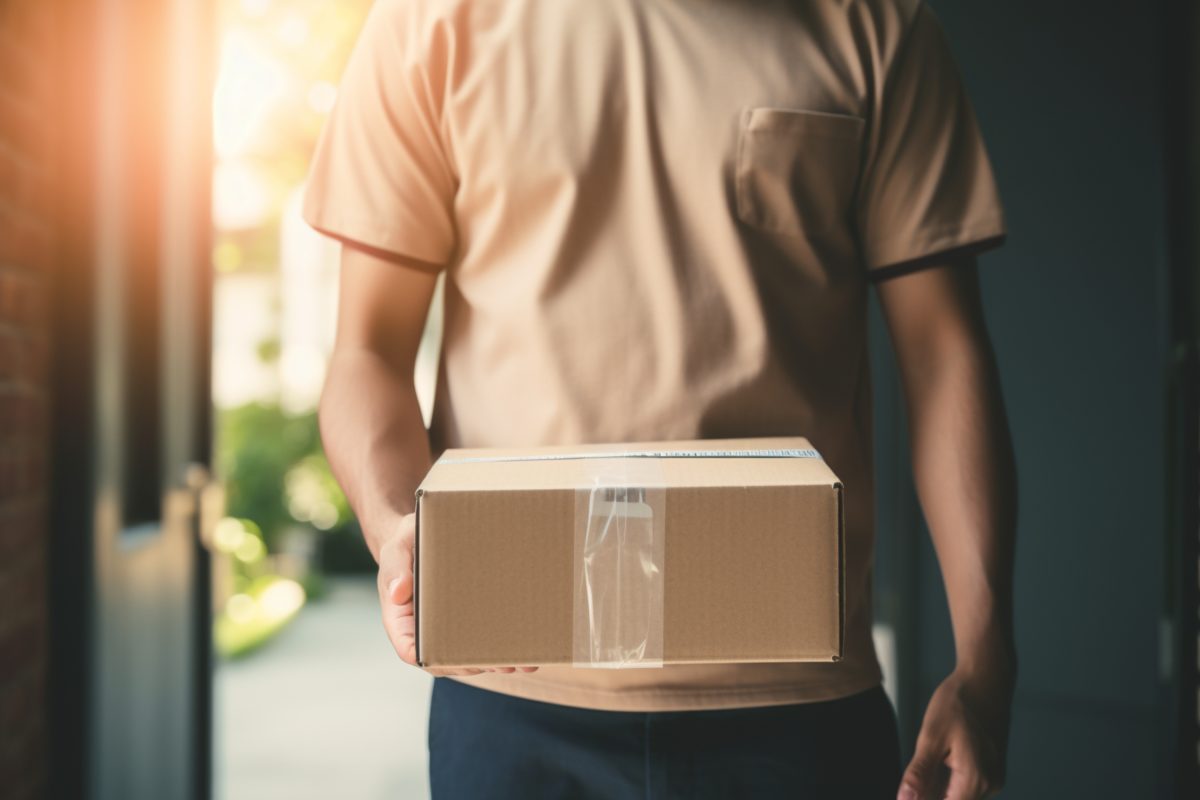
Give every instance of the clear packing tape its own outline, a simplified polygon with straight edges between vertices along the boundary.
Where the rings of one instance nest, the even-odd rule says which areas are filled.
[[[666,491],[659,462],[645,458],[613,458],[586,462],[585,480],[576,490],[575,506],[573,666],[609,668],[656,667],[663,666],[663,624]]]

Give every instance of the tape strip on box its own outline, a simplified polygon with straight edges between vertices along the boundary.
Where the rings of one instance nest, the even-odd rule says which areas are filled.
[[[657,667],[663,666],[663,626],[666,526],[666,489],[659,461],[645,458],[609,458],[589,462],[577,491],[575,507],[573,665],[577,667],[620,668]]]

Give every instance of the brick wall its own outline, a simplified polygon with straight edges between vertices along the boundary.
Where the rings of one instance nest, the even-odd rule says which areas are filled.
[[[49,2],[34,0],[0,0],[0,796],[13,799],[40,797],[45,792],[47,631],[46,563],[49,432],[48,425],[48,356],[51,344],[48,312],[53,240],[49,204],[53,126],[50,122],[48,55],[52,47]]]

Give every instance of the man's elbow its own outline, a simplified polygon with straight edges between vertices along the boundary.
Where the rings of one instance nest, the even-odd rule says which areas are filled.
[[[331,435],[331,423],[336,417],[335,407],[338,403],[338,393],[341,383],[337,378],[338,366],[338,356],[336,351],[329,360],[319,396],[316,410],[317,414],[318,433],[323,447],[328,453]]]

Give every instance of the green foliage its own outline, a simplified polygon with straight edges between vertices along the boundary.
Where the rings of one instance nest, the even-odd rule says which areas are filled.
[[[217,463],[226,486],[226,515],[254,521],[260,529],[268,549],[275,551],[282,532],[297,524],[310,524],[319,530],[334,532],[342,530],[352,519],[351,511],[330,470],[321,447],[316,411],[291,416],[276,404],[256,402],[218,411]]]
[[[256,350],[256,354],[259,360],[265,364],[272,364],[278,362],[282,351],[282,343],[278,337],[269,337],[259,342]]]

